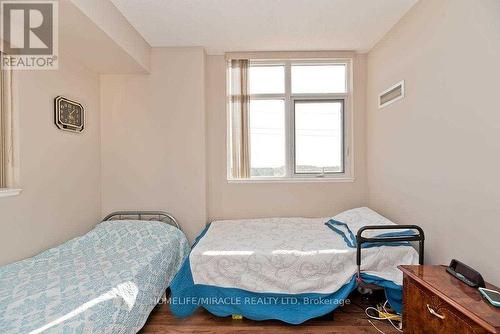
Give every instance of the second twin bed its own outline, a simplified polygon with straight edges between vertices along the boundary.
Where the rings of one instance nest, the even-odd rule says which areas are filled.
[[[197,239],[190,254],[171,284],[171,311],[178,316],[188,316],[201,306],[217,316],[241,315],[252,320],[278,319],[288,323],[297,324],[330,312],[344,303],[348,296],[360,282],[375,284],[384,288],[390,304],[397,311],[401,311],[401,295],[402,275],[396,267],[402,264],[416,264],[422,261],[417,252],[406,240],[423,240],[423,232],[417,227],[419,233],[395,224],[368,208],[357,208],[342,213],[332,218],[277,218],[216,221],[207,226]],[[366,230],[364,236],[368,240],[384,241],[362,243],[362,261],[359,272],[356,260],[358,241],[355,236],[361,229]],[[375,231],[369,227],[379,227]]]

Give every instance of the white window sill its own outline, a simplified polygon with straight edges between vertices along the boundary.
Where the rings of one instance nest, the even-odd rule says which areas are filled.
[[[8,188],[10,189],[0,189],[0,198],[3,197],[8,197],[15,196],[19,195],[22,191],[22,189],[12,189]]]
[[[236,184],[255,183],[339,183],[354,182],[356,178],[352,177],[306,177],[298,178],[300,177],[292,178],[274,178],[268,177],[270,178],[262,178],[240,179],[228,179],[227,182],[231,184],[232,183]]]

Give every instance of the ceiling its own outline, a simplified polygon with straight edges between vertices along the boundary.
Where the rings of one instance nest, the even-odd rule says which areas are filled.
[[[228,51],[329,50],[347,50],[366,51],[372,48],[397,21],[415,4],[418,0],[111,0],[135,28],[152,47],[177,46],[204,46],[209,54],[221,54]]]

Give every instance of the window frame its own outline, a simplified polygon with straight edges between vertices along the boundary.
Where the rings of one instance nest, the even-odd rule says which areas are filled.
[[[6,107],[8,103],[8,112],[0,109],[0,113],[5,113],[9,115],[11,121],[6,128],[0,121],[0,127],[3,127],[0,132],[5,131],[10,132],[11,137],[9,150],[11,151],[10,155],[11,162],[9,167],[4,161],[0,161],[2,172],[7,173],[7,172],[11,173],[11,178],[4,184],[0,185],[0,198],[15,196],[19,195],[23,191],[18,187],[19,183],[19,167],[17,161],[19,161],[18,128],[18,116],[16,106],[18,105],[17,100],[17,83],[14,76],[14,71],[8,67],[0,66],[0,82],[4,83],[2,89],[0,89],[1,101],[6,101],[2,107]],[[2,140],[3,136],[0,135],[0,144],[4,150],[7,150],[6,145],[8,145],[10,141],[4,142]],[[10,56],[0,51],[0,59],[4,64],[4,59]],[[0,115],[0,117],[5,116],[5,115]]]
[[[255,94],[249,94],[249,100],[284,100],[285,124],[285,175],[277,177],[273,176],[254,176],[244,179],[233,178],[229,166],[231,159],[229,149],[227,155],[228,163],[227,178],[228,182],[240,183],[269,182],[349,182],[354,181],[353,132],[353,122],[352,101],[353,97],[352,80],[352,58],[326,58],[294,59],[250,59],[249,66],[284,66],[285,93]],[[295,144],[295,101],[324,101],[327,100],[342,101],[342,125],[343,137],[342,172],[310,173],[296,173],[295,158],[296,151]],[[292,93],[291,70],[293,65],[345,65],[345,92],[341,93]],[[232,130],[228,126],[228,131]]]

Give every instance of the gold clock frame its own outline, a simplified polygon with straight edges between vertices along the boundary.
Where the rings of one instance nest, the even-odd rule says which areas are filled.
[[[67,131],[75,133],[80,133],[84,130],[85,126],[85,109],[82,104],[64,97],[62,96],[57,96],[54,100],[54,113],[55,117],[54,120],[56,127],[64,131]],[[81,115],[82,121],[81,126],[77,126],[63,122],[60,117],[60,111],[61,113],[60,105],[61,107],[61,102],[65,102],[79,107],[81,110]]]

